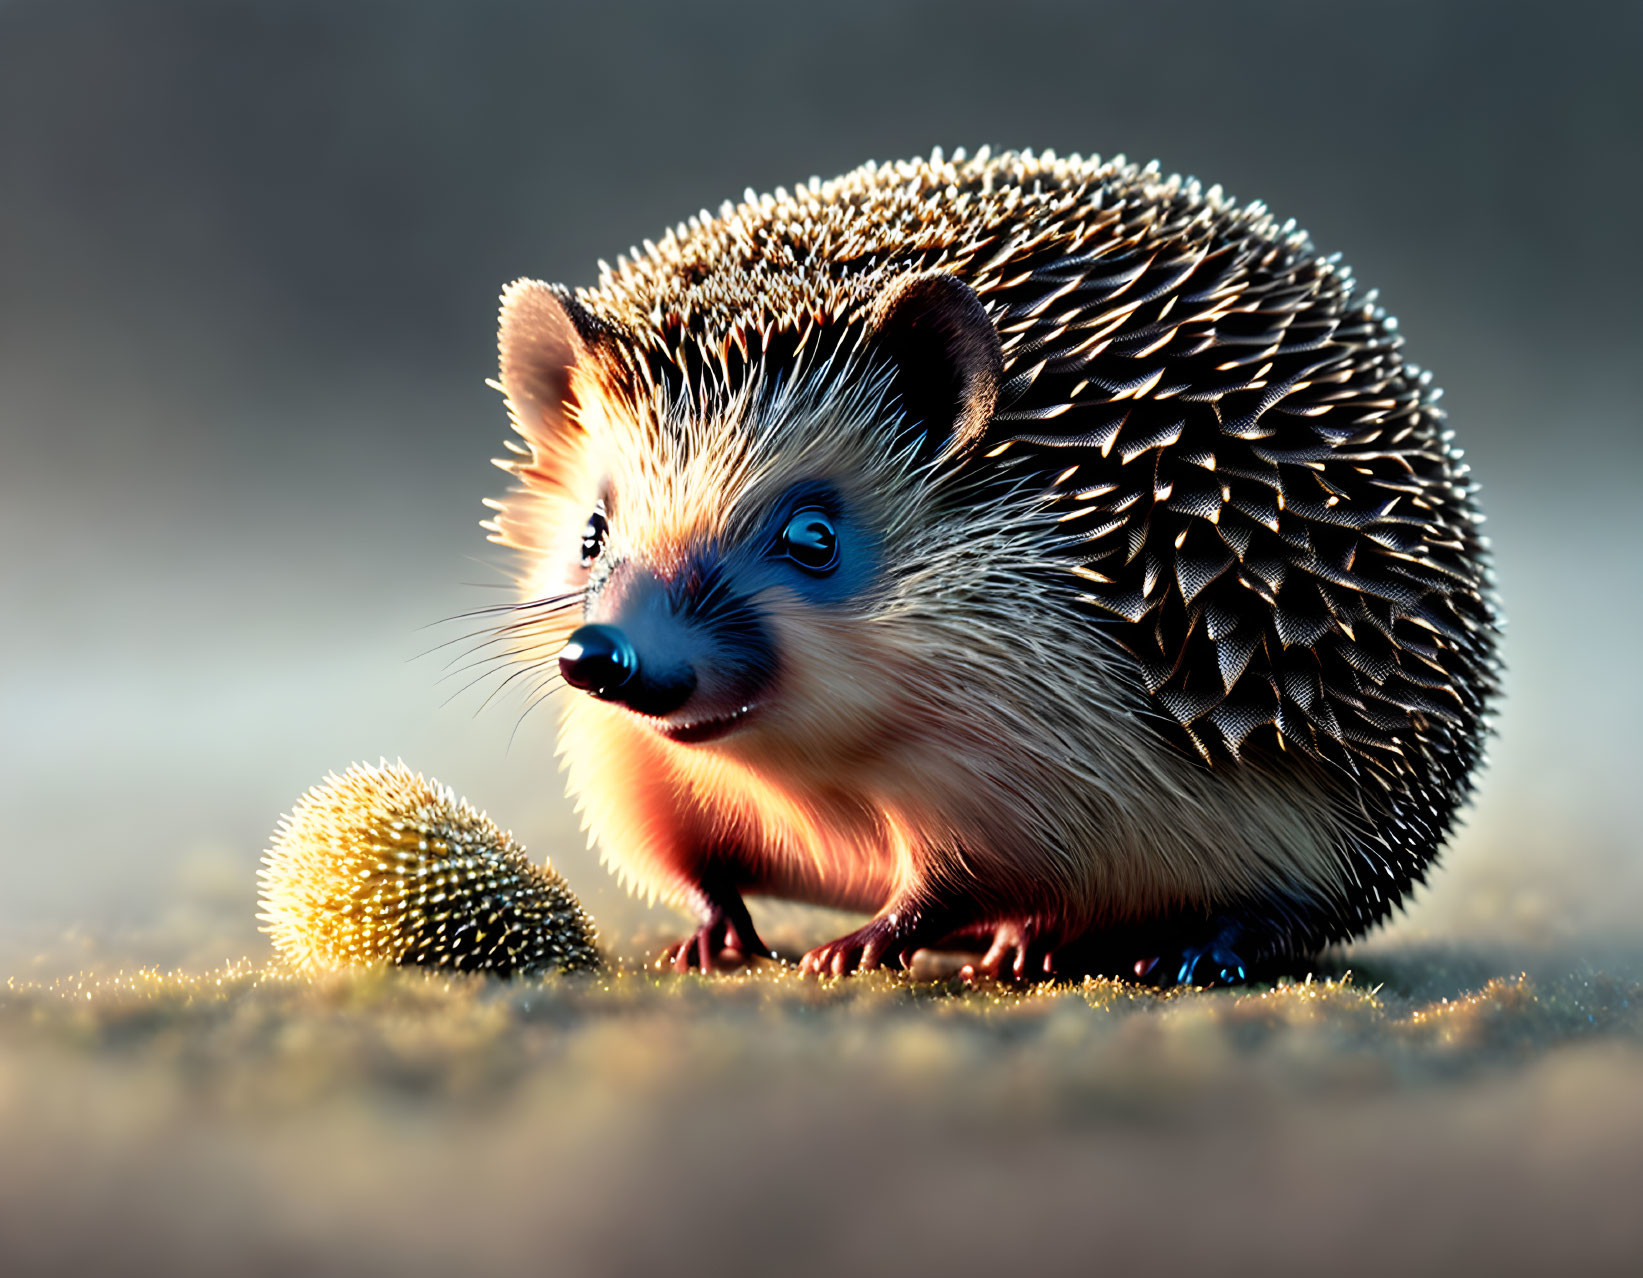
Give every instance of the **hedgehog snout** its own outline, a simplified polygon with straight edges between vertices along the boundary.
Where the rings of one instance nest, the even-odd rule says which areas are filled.
[[[777,665],[773,641],[756,606],[739,589],[723,563],[697,559],[663,574],[639,558],[629,558],[615,564],[586,604],[586,623],[571,634],[559,655],[560,670],[567,684],[650,719],[652,728],[675,741],[701,743],[737,729],[767,694]]]
[[[644,564],[626,559],[611,570],[588,608],[586,623],[571,634],[559,655],[560,671],[567,683],[595,697],[652,717],[666,716],[683,707],[697,690],[696,651],[689,625],[676,615],[665,583]]]
[[[615,702],[643,714],[663,717],[687,702],[697,686],[694,671],[687,667],[657,670],[658,662],[644,663],[629,636],[617,626],[596,623],[583,626],[571,634],[559,656],[560,670],[567,683],[600,699]]]
[[[558,657],[560,671],[568,684],[604,699],[613,699],[638,674],[638,659],[631,643],[623,632],[612,626],[591,623],[580,628],[570,636]]]

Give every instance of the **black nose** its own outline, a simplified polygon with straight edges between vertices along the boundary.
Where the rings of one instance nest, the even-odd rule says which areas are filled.
[[[567,683],[603,699],[616,699],[623,688],[633,680],[638,670],[638,659],[633,647],[621,630],[604,624],[590,624],[581,627],[572,633],[558,656],[560,670]]]

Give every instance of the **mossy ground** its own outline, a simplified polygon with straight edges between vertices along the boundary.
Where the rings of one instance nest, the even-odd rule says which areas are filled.
[[[711,980],[620,965],[602,975],[507,983],[406,971],[353,972],[314,981],[251,961],[195,972],[93,971],[59,979],[11,980],[0,992],[0,1226],[14,1273],[391,1273],[873,1273],[1305,1272],[1428,1271],[1487,1262],[1499,1272],[1623,1271],[1643,1246],[1636,1205],[1643,1155],[1643,964],[1618,960],[1600,970],[1543,952],[1525,958],[1381,945],[1304,983],[1166,995],[1102,980],[1017,991],[881,976],[820,982],[771,966]]]

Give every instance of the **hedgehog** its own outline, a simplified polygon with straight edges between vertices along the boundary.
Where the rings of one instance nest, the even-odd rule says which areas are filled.
[[[278,824],[260,874],[260,920],[283,959],[309,971],[356,965],[423,966],[504,977],[593,968],[601,963],[591,923],[567,885],[552,868],[534,865],[514,840],[445,786],[386,761],[379,767],[358,764],[310,789]]]
[[[493,634],[539,699],[567,684],[558,745],[571,794],[605,861],[630,889],[692,913],[698,926],[658,961],[703,971],[769,953],[744,898],[777,897],[869,914],[863,926],[804,955],[804,970],[832,975],[903,966],[922,948],[970,950],[977,979],[1028,980],[1101,971],[1169,985],[1238,983],[1294,967],[1382,922],[1426,876],[1470,795],[1498,686],[1498,618],[1474,488],[1428,375],[1404,358],[1395,320],[1293,222],[1149,163],[985,151],[865,167],[697,215],[574,290],[521,278],[502,293],[499,383],[517,436],[501,465],[514,481],[483,526],[519,559],[519,593]]]

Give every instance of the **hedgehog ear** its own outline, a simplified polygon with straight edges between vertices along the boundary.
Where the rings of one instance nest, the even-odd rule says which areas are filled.
[[[904,277],[888,287],[873,308],[870,331],[872,344],[896,366],[895,387],[910,420],[922,423],[928,449],[960,456],[980,439],[996,408],[1004,366],[998,334],[974,290],[953,276],[935,271]]]
[[[601,322],[579,303],[568,288],[520,278],[507,286],[502,293],[499,339],[501,386],[518,427],[530,438],[545,444],[560,440],[576,426],[565,409],[572,397],[572,378],[577,368],[590,369],[607,335]]]

